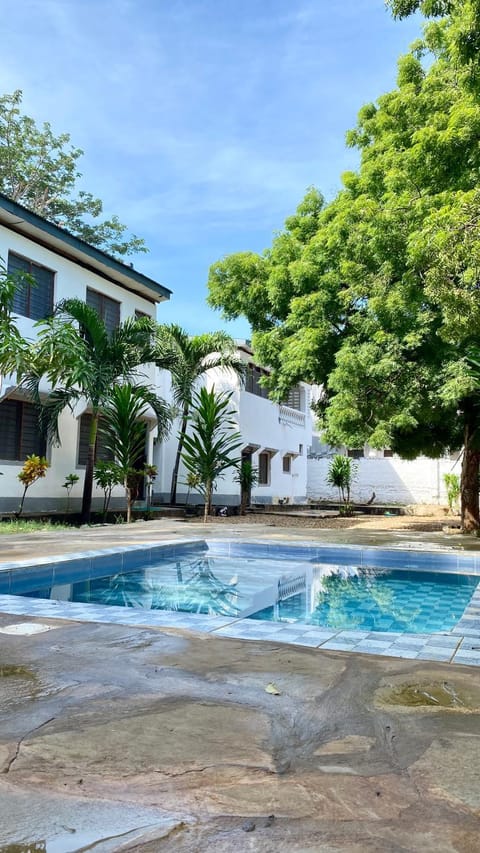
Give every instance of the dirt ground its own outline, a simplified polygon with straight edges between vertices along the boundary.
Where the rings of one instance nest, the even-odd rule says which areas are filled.
[[[415,531],[460,533],[459,527],[460,521],[459,516],[451,516],[441,511],[436,514],[391,516],[381,515],[369,515],[359,514],[349,518],[339,517],[312,517],[284,512],[273,512],[263,511],[259,513],[250,513],[245,516],[229,516],[225,518],[215,517],[215,524],[231,525],[259,524],[273,527],[322,529],[327,530],[345,530],[358,528],[367,531],[393,531],[406,530]],[[199,518],[190,520],[203,524],[203,519]]]

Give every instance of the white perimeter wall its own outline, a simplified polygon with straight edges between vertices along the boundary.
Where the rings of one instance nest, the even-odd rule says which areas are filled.
[[[460,461],[455,463],[450,459],[433,460],[423,457],[410,461],[394,457],[389,458],[363,458],[355,461],[358,466],[358,472],[352,487],[352,501],[367,502],[375,490],[375,503],[413,504],[418,503],[427,504],[438,503],[444,505],[448,504],[443,477],[445,473],[455,473],[460,475]],[[331,456],[319,459],[308,459],[308,470],[307,493],[309,500],[338,500],[338,490],[328,486],[326,482],[327,471],[331,462]]]

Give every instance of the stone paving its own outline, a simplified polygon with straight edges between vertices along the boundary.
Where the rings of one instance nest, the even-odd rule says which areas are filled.
[[[448,634],[428,637],[359,632],[331,632],[312,626],[285,625],[241,619],[109,608],[109,623],[105,622],[105,607],[29,599],[7,596],[0,598],[0,853],[73,853],[87,849],[99,853],[291,853],[475,853],[480,835],[480,676],[477,638],[479,603],[478,591],[457,628]],[[149,541],[176,541],[207,536],[235,538],[232,529],[157,522],[154,526],[63,532],[0,542],[0,559],[16,566],[25,561],[34,564],[67,554],[125,547],[133,552]],[[359,543],[344,532],[289,532],[242,528],[242,539],[267,538],[278,543]],[[409,534],[409,547],[460,554],[463,550],[422,534],[421,540]],[[406,538],[366,537],[359,544],[405,548]]]

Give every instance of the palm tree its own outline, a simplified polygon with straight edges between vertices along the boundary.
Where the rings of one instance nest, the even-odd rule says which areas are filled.
[[[149,406],[154,411],[157,421],[159,439],[166,437],[172,420],[172,410],[163,399],[156,396],[148,386],[128,383],[114,386],[105,405],[102,409],[100,427],[103,434],[105,447],[114,454],[118,470],[121,474],[126,496],[127,508],[127,522],[130,522],[136,482],[139,477],[145,476],[145,466],[136,469],[137,460],[141,457],[145,449],[146,431],[145,419]]]
[[[139,366],[154,360],[153,341],[157,323],[144,316],[138,319],[128,318],[110,333],[95,309],[78,299],[67,299],[59,304],[51,317],[36,323],[39,330],[31,368],[22,380],[39,407],[41,426],[50,439],[59,445],[58,418],[66,406],[72,410],[78,401],[85,400],[92,414],[84,484],[81,517],[85,524],[90,520],[96,445],[100,412],[106,404],[115,384],[140,377]],[[45,401],[40,400],[39,387],[42,378],[48,379],[53,388]],[[161,355],[156,346],[155,355],[157,363],[161,364]],[[166,358],[162,366],[169,367],[171,362]]]
[[[245,365],[238,355],[233,339],[223,331],[198,335],[190,337],[187,332],[175,324],[159,326],[158,337],[161,346],[160,355],[165,361],[165,346],[170,353],[171,365],[170,370],[174,403],[180,411],[181,419],[176,456],[171,480],[170,505],[176,505],[178,473],[192,399],[199,379],[210,369],[221,367],[235,371],[240,377],[244,373]]]
[[[13,313],[13,305],[16,289],[26,281],[30,281],[31,277],[24,273],[10,276],[0,258],[0,388],[2,383],[2,374],[6,374],[21,371],[29,352],[29,344],[22,336],[17,328],[16,319]]]
[[[192,434],[186,433],[183,438],[182,460],[189,474],[198,475],[199,487],[203,492],[205,504],[204,521],[206,522],[211,511],[212,495],[218,478],[223,476],[228,468],[238,468],[241,460],[233,456],[242,444],[241,434],[234,430],[236,426],[235,411],[229,407],[232,394],[218,394],[213,387],[209,392],[204,386],[193,395],[191,420]]]

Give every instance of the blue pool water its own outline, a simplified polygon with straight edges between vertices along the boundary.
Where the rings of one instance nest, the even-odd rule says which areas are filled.
[[[374,565],[354,565],[354,558],[360,555],[344,549],[334,553],[336,563],[324,562],[326,555],[317,549],[290,549],[294,558],[287,559],[288,548],[275,555],[275,548],[237,545],[236,554],[217,554],[206,546],[175,549],[162,558],[152,550],[142,566],[138,550],[134,561],[117,555],[74,561],[58,565],[12,573],[7,590],[5,577],[0,574],[0,591],[30,597],[130,607],[148,610],[165,610],[316,625],[340,630],[351,629],[388,632],[429,633],[450,631],[460,619],[479,581],[478,575],[444,571],[416,571]],[[398,565],[402,553],[384,552],[386,561]],[[376,563],[383,560],[381,554],[370,551],[370,560]],[[135,567],[128,571],[128,565],[133,562]],[[416,555],[417,561],[426,555]]]

